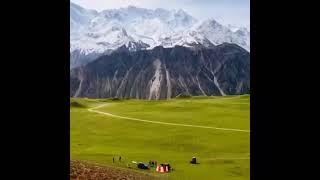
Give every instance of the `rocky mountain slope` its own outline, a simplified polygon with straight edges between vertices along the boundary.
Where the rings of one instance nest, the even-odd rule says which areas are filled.
[[[150,50],[130,51],[126,46],[122,46],[117,50],[108,55],[101,56],[96,60],[84,66],[78,67],[71,70],[70,85],[70,96],[77,97],[92,97],[96,98],[119,97],[125,97],[145,99],[163,99],[175,97],[180,94],[201,95],[228,95],[249,93],[250,87],[250,53],[236,44],[224,43],[219,45],[207,47],[201,45],[190,47],[177,46],[170,48],[164,48],[160,46]]]

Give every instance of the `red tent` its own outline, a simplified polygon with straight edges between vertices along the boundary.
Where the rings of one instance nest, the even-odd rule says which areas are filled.
[[[159,172],[164,173],[165,172],[169,172],[170,170],[170,165],[168,164],[159,164],[161,165],[157,165],[156,171]]]

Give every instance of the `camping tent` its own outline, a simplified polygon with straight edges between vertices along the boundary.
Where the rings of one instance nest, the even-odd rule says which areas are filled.
[[[170,164],[161,164],[157,166],[156,171],[159,172],[168,172],[172,169],[171,168]]]
[[[137,167],[140,169],[149,169],[148,165],[140,162],[140,163],[137,164]]]
[[[149,169],[148,164],[146,164],[142,162],[139,162],[133,161],[131,162],[138,165],[136,166],[140,169]]]
[[[192,164],[197,164],[197,162],[196,157],[192,157],[192,160],[189,162]]]

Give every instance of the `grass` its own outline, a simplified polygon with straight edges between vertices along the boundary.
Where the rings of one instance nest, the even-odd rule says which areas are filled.
[[[170,179],[196,180],[217,179],[221,180],[226,179],[249,179],[250,169],[250,159],[244,159],[250,157],[250,133],[188,127],[173,126],[133,121],[106,116],[88,111],[87,108],[94,107],[103,104],[108,103],[108,105],[100,108],[99,111],[104,111],[118,115],[131,117],[154,121],[168,122],[207,126],[250,130],[250,95],[244,95],[242,96],[212,97],[195,97],[183,99],[162,100],[158,101],[132,100],[111,101],[113,99],[76,99],[72,98],[70,102],[77,102],[86,108],[70,106],[71,122],[71,158],[75,160],[82,160],[94,162],[106,165],[125,167],[127,163],[133,160],[138,161],[147,162],[150,160],[156,160],[160,163],[170,163],[176,171],[166,174],[162,174],[159,176],[166,176]],[[188,164],[193,156],[196,156],[200,164],[196,165]],[[112,163],[112,159],[115,155],[117,161],[118,155],[122,155],[122,162]],[[153,169],[147,172],[153,173],[158,175]]]

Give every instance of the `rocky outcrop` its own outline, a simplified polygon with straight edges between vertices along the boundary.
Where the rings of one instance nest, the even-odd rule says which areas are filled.
[[[244,94],[250,92],[250,54],[244,49],[237,45],[225,43],[220,45],[209,48],[201,47],[190,48],[178,46],[171,48],[164,48],[160,46],[150,50],[144,50],[133,52],[120,50],[101,57],[85,66],[76,68],[71,70],[70,85],[70,96],[99,98],[116,97],[122,98],[126,97],[144,99],[163,99],[175,97],[180,94],[201,95],[223,95]]]

